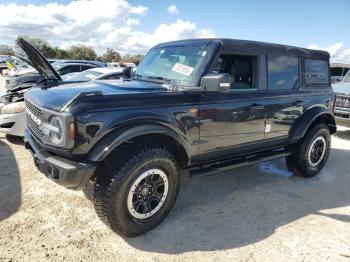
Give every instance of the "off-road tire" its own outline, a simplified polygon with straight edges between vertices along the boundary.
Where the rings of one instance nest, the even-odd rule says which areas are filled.
[[[169,151],[164,148],[148,148],[135,153],[122,163],[114,162],[112,159],[110,164],[98,170],[94,182],[93,197],[93,201],[96,212],[99,217],[107,226],[120,235],[128,237],[134,237],[144,233],[154,228],[166,218],[175,203],[180,185],[180,177],[178,174],[178,166],[176,161]],[[139,176],[144,172],[153,168],[158,168],[166,173],[168,180],[168,194],[162,206],[155,214],[148,218],[140,220],[132,216],[128,209],[127,200],[130,189]]]
[[[286,158],[286,165],[288,169],[295,174],[299,176],[307,178],[312,177],[318,174],[322,170],[326,163],[330,153],[331,143],[331,135],[328,127],[324,124],[318,124],[310,130],[302,140],[297,144],[293,146],[292,150],[292,154]],[[320,161],[317,165],[313,166],[316,163],[311,163],[309,159],[309,152],[313,143],[317,139],[325,142],[325,147],[323,155]]]

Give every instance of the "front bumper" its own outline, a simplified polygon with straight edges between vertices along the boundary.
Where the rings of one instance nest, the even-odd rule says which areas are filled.
[[[350,108],[335,107],[334,114],[336,119],[336,123],[340,125],[349,127],[350,125]]]
[[[58,184],[71,189],[84,189],[88,184],[95,171],[96,167],[95,165],[91,164],[82,163],[70,160],[57,156],[52,155],[48,152],[41,148],[41,147],[34,139],[31,134],[29,130],[25,130],[25,147],[31,151],[36,167],[46,176]]]
[[[6,114],[0,115],[0,132],[2,132],[10,135],[23,137],[24,135],[24,131],[26,128],[26,119],[25,112],[21,112],[21,113],[10,114]]]

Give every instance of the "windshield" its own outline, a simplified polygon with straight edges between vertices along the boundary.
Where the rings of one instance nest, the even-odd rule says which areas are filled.
[[[141,62],[137,70],[136,77],[139,79],[151,79],[168,80],[181,84],[191,86],[195,85],[198,78],[202,73],[210,58],[214,50],[213,46],[207,46],[203,47],[199,46],[170,46],[168,47],[164,47],[154,48],[150,50]]]
[[[343,81],[344,82],[350,82],[350,70],[348,70],[347,74],[344,76]]]
[[[65,80],[74,81],[89,81],[103,74],[100,72],[95,71],[91,70],[87,70],[78,73],[74,73],[73,75],[65,77]]]

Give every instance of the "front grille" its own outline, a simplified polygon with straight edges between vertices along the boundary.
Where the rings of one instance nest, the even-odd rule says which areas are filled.
[[[31,103],[27,100],[25,100],[25,104],[27,108],[28,109],[36,116],[39,118],[41,118],[43,115],[42,110]]]
[[[27,125],[32,134],[38,137],[39,138],[43,138],[44,134],[41,129],[40,127],[27,113],[26,115]],[[42,120],[43,113],[42,113],[41,109],[37,107],[25,99],[25,103],[27,110],[28,110],[34,115],[41,120]]]
[[[341,107],[350,108],[350,97],[343,96],[339,96],[338,94],[336,101],[336,105],[337,107]]]

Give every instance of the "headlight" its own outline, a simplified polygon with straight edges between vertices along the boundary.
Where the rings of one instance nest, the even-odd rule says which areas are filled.
[[[18,103],[14,103],[3,106],[1,110],[1,114],[11,114],[23,112],[25,108],[25,103],[23,102],[16,102]]]
[[[63,143],[64,135],[64,126],[62,121],[59,117],[55,116],[53,116],[50,121],[50,125],[49,136],[50,142],[56,145],[59,145]]]

